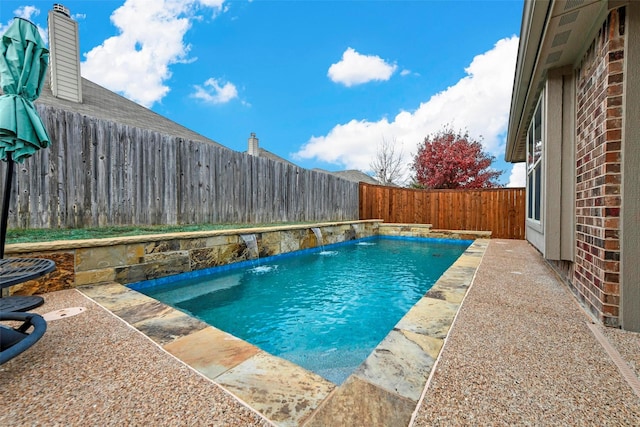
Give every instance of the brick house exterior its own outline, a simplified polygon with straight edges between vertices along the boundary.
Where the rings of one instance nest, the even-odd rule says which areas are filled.
[[[639,92],[640,80],[632,74],[640,65],[640,3],[629,1],[586,0],[578,1],[527,1],[525,6],[511,110],[506,156],[508,162],[526,161],[528,205],[527,238],[543,255],[568,283],[583,306],[600,322],[609,326],[640,331],[640,282],[639,259],[640,187]]]
[[[617,326],[619,313],[620,222],[619,215],[621,205],[620,190],[622,123],[622,112],[624,40],[624,15],[625,7],[611,11],[595,39],[584,56],[577,72],[576,196],[576,251],[573,277],[569,277],[581,299],[608,324]]]

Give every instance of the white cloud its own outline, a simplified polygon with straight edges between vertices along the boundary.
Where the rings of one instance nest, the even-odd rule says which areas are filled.
[[[526,187],[526,163],[517,163],[514,164],[509,177],[509,181],[507,187]]]
[[[388,80],[398,67],[394,64],[389,64],[379,57],[371,55],[363,55],[357,52],[352,48],[349,47],[343,54],[341,61],[331,65],[328,71],[328,76],[333,82],[342,84],[348,87],[369,82],[375,80],[384,81]]]
[[[165,83],[171,76],[170,65],[196,60],[187,58],[190,48],[184,39],[193,19],[199,19],[195,14],[199,8],[206,7],[221,10],[224,0],[128,0],[112,13],[111,20],[120,33],[107,39],[100,45],[85,54],[85,60],[82,64],[82,75],[143,105],[149,107],[163,98],[171,90]]]
[[[194,85],[195,91],[191,96],[195,98],[200,99],[208,103],[216,104],[220,104],[228,102],[238,97],[238,93],[235,85],[229,82],[222,84],[222,82],[214,78],[210,78],[204,82],[204,86]]]
[[[34,20],[32,19],[40,14],[40,9],[34,6],[23,6],[13,11],[13,16],[21,18],[31,21]],[[48,31],[36,24],[38,30],[44,42],[44,43],[48,45]],[[0,22],[0,35],[4,34],[11,24],[13,19],[5,25]]]
[[[34,6],[24,6],[15,10],[14,13],[15,16],[18,17],[29,20],[33,19],[31,18],[40,14],[40,10]]]
[[[428,135],[441,130],[444,125],[449,124],[455,129],[467,129],[472,137],[478,138],[482,135],[484,150],[495,156],[502,155],[508,122],[511,94],[518,44],[518,38],[514,36],[498,41],[492,49],[475,57],[465,70],[467,75],[454,85],[432,96],[429,100],[422,103],[413,111],[402,111],[390,120],[383,118],[377,121],[369,121],[365,119],[354,119],[346,123],[337,125],[326,135],[313,137],[293,156],[297,159],[315,159],[335,164],[350,169],[368,170],[370,162],[375,154],[377,145],[382,139],[404,141],[403,151],[408,165],[417,151],[417,146]]]
[[[200,0],[199,3],[207,7],[213,8],[218,10],[222,9],[223,4],[225,0]]]

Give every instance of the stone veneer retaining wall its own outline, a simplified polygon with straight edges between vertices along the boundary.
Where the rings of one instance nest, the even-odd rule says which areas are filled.
[[[561,271],[573,275],[568,278],[579,299],[606,325],[618,326],[619,305],[620,223],[621,146],[623,121],[623,72],[625,11],[624,7],[611,11],[603,24],[597,37],[585,55],[578,70],[577,93],[576,184],[576,255],[573,267],[559,266]]]
[[[490,232],[448,231],[431,230],[431,225],[401,224],[382,224],[380,220],[366,220],[259,228],[148,235],[89,240],[76,240],[8,245],[5,250],[8,256],[49,258],[56,262],[56,270],[43,278],[11,287],[11,294],[26,295],[48,292],[104,282],[117,282],[124,284],[207,268],[255,258],[241,236],[253,234],[256,238],[259,257],[263,257],[381,234],[390,235],[470,239],[490,236]],[[316,227],[320,229],[323,241],[319,243],[312,229]]]

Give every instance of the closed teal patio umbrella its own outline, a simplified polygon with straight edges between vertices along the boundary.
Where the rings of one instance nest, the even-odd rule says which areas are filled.
[[[7,161],[7,172],[5,183],[4,197],[0,227],[0,245],[1,251],[0,258],[4,258],[4,252],[11,187],[13,175],[13,162],[22,162],[41,148],[48,147],[51,141],[33,103],[40,95],[44,82],[48,65],[49,53],[45,46],[36,26],[27,20],[16,17],[3,36],[0,45],[0,82],[3,94],[0,98],[0,160]]]

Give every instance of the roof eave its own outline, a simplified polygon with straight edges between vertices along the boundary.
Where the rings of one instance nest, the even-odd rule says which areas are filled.
[[[539,51],[543,40],[543,36],[551,4],[551,0],[525,0],[523,14],[516,67],[513,86],[505,155],[505,160],[509,162],[520,162],[526,159],[515,156],[517,144],[520,139],[524,108],[532,81]]]
[[[525,148],[528,119],[532,113],[547,75],[548,70],[577,65],[594,38],[609,10],[626,3],[626,0],[585,0],[581,2],[572,2],[556,0],[525,0],[519,49],[513,88],[505,154],[505,160],[511,162],[523,162],[526,157]]]

